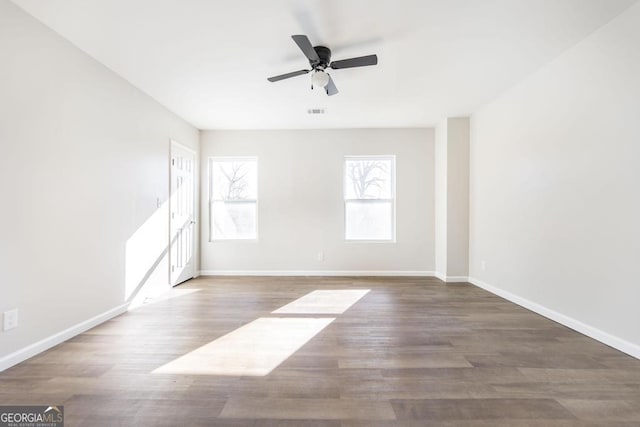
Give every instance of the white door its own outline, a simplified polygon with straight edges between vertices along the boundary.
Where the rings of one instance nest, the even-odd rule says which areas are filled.
[[[195,152],[173,141],[171,145],[170,190],[169,208],[170,216],[170,284],[174,286],[194,277],[194,246],[195,226],[194,213],[195,205],[194,200],[195,160]]]

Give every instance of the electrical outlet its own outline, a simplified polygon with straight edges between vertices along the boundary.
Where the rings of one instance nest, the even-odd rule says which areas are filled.
[[[18,309],[13,309],[3,313],[3,330],[6,331],[17,327],[18,325]]]
[[[320,261],[324,261],[324,253],[323,251],[319,251],[317,255],[317,260]]]
[[[484,260],[482,260],[481,263],[481,270],[484,271],[486,270],[486,264]]]

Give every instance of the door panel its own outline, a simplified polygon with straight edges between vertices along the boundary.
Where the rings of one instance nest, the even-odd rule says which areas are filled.
[[[187,280],[194,276],[194,240],[195,226],[194,213],[195,209],[194,196],[195,162],[195,152],[172,141],[171,150],[170,197],[170,284],[174,286]]]

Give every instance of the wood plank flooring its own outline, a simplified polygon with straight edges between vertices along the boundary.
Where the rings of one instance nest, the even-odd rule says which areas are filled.
[[[345,427],[428,426],[640,426],[640,361],[470,285],[446,285],[433,278],[262,278],[197,278],[175,289],[195,291],[191,293],[175,292],[174,298],[164,298],[116,318],[0,374],[0,404],[63,404],[68,426],[318,426]],[[271,314],[275,310],[315,290],[370,289],[368,293],[342,314],[322,314],[336,319],[266,376],[243,376],[156,374],[152,371],[259,318],[264,317],[310,316],[306,314]]]

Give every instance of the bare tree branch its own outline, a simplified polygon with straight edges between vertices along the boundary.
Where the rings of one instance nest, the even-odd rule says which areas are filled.
[[[247,186],[247,182],[245,178],[249,171],[245,170],[245,163],[239,162],[232,162],[231,167],[229,172],[226,167],[221,167],[220,170],[227,180],[227,192],[223,200],[239,200],[247,198],[245,191]]]
[[[348,173],[356,198],[363,199],[373,199],[378,197],[387,179],[380,177],[388,172],[387,163],[382,161],[355,161],[350,164]],[[373,189],[377,189],[377,195],[376,193]]]

